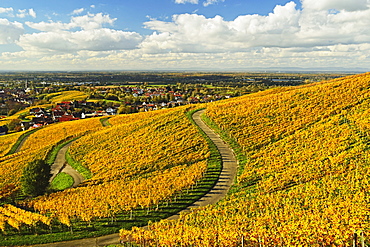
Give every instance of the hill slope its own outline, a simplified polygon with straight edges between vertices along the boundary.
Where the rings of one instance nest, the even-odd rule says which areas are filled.
[[[209,105],[206,114],[223,130],[240,145],[242,152],[248,158],[241,170],[237,186],[239,190],[217,205],[205,208],[184,216],[178,221],[164,221],[152,224],[147,231],[136,228],[130,232],[122,231],[121,236],[131,235],[138,242],[144,241],[160,245],[181,244],[185,246],[237,246],[243,243],[249,246],[261,246],[304,245],[313,246],[349,244],[355,231],[368,235],[369,221],[369,165],[370,73],[297,87],[279,88]]]
[[[0,234],[4,235],[0,245],[15,245],[58,241],[59,240],[106,234],[116,232],[123,226],[141,225],[147,222],[149,217],[157,219],[163,215],[169,215],[184,208],[208,189],[217,177],[220,166],[210,163],[212,151],[198,129],[189,119],[190,112],[202,106],[197,105],[126,115],[111,116],[107,125],[101,118],[93,118],[69,122],[58,123],[46,126],[30,135],[17,153],[0,158],[0,202],[7,200],[14,204],[10,195],[15,195],[19,188],[23,168],[34,159],[49,159],[57,146],[71,140],[75,140],[70,147],[68,152],[73,161],[91,172],[91,176],[77,187],[15,202],[19,208],[8,205],[0,206]],[[194,194],[188,198],[178,200],[178,207],[174,207],[179,194],[192,193],[192,189],[200,181],[199,190],[194,189]],[[30,225],[37,225],[38,236],[31,231]],[[74,234],[70,234],[66,226],[73,230]],[[156,210],[148,216],[152,209]]]

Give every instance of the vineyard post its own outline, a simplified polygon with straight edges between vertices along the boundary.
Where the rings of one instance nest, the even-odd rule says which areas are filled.
[[[353,246],[352,244],[353,247],[357,247],[358,236],[357,235],[356,231],[354,231],[353,238]]]
[[[365,243],[364,234],[362,230],[360,235],[361,241],[361,247],[365,247]]]

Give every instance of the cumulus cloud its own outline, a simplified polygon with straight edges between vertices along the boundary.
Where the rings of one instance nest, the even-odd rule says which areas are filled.
[[[15,15],[19,18],[24,18],[28,16],[30,16],[34,18],[36,18],[36,12],[32,9],[20,9],[22,10],[18,10],[18,14]]]
[[[117,18],[112,18],[111,19],[109,15],[104,15],[101,13],[95,14],[91,14],[89,13],[88,15],[73,17],[72,16],[71,22],[71,26],[74,27],[80,27],[83,29],[87,30],[100,28],[105,24],[113,25]]]
[[[129,32],[111,29],[104,27],[106,25],[113,25],[116,19],[102,13],[94,14],[86,14],[88,15],[71,17],[70,22],[66,23],[49,21],[36,23],[30,22],[25,23],[30,27],[38,30],[42,32],[36,33],[26,34],[21,37],[17,43],[20,46],[27,51],[53,52],[68,53],[77,52],[81,50],[96,51],[122,50],[135,49],[142,40],[142,36],[135,32]]]
[[[168,22],[152,20],[145,23],[145,27],[156,31],[142,43],[141,47],[149,52],[160,52],[160,50],[183,52],[198,52],[203,51],[212,52],[244,50],[251,47],[258,46],[288,46],[292,44],[294,36],[299,30],[299,21],[300,11],[295,9],[296,5],[293,1],[283,6],[276,6],[273,12],[267,16],[253,15],[240,16],[233,21],[225,21],[220,15],[213,18],[206,18],[205,16],[194,14],[183,14],[173,16],[172,22]]]
[[[25,22],[30,27],[42,31],[47,31],[70,30],[75,28],[79,28],[83,30],[89,30],[102,28],[106,25],[113,25],[116,19],[117,18],[112,18],[108,15],[103,15],[102,13],[94,14],[89,14],[82,16],[78,16],[72,17],[69,23],[55,22],[54,21],[34,23],[32,22]]]
[[[34,18],[36,18],[36,13],[33,9],[29,9],[29,15]]]
[[[344,0],[319,0],[321,1],[313,0],[302,0],[302,6],[304,9],[321,10],[328,10],[332,9],[341,10],[352,11],[365,10],[369,8],[369,1],[367,0],[350,0],[352,1]]]
[[[28,34],[22,36],[17,44],[26,50],[37,50],[47,52],[75,52],[80,50],[99,51],[115,50],[130,49],[134,49],[142,39],[139,34],[132,32],[126,32],[109,29],[95,29],[93,30],[85,30],[74,32],[48,32]]]
[[[0,65],[3,69],[7,66],[20,66],[24,69],[34,64],[35,68],[55,69],[56,65],[61,69],[164,69],[192,68],[203,69],[218,69],[279,66],[316,67],[339,67],[344,65],[348,67],[370,67],[370,17],[369,0],[355,0],[351,1],[337,0],[301,0],[303,9],[298,9],[294,2],[289,2],[284,5],[278,5],[268,15],[241,15],[233,20],[226,20],[221,16],[207,17],[197,14],[186,14],[174,15],[171,20],[162,20],[150,19],[143,25],[153,33],[144,37],[135,32],[129,32],[113,29],[116,19],[102,13],[71,16],[68,22],[49,21],[45,22],[25,22],[29,26],[39,32],[25,34],[21,23],[0,19],[0,44],[16,43],[24,49],[19,52],[3,52],[0,56]],[[223,0],[174,0],[179,4],[187,3],[208,5],[218,3]],[[13,13],[11,9],[0,8],[0,13]],[[31,12],[27,9],[24,13],[32,17]],[[28,61],[38,61],[33,64]]]
[[[13,8],[9,7],[10,8],[6,8],[0,7],[0,14],[5,13],[12,13],[14,11]]]
[[[277,5],[269,15],[242,15],[231,21],[226,21],[220,16],[209,18],[196,14],[188,14],[174,15],[171,21],[167,22],[152,19],[144,24],[146,28],[153,30],[153,34],[147,37],[140,46],[146,52],[153,53],[170,52],[228,52],[245,51],[254,47],[309,47],[333,45],[338,43],[349,44],[370,43],[370,34],[368,30],[370,23],[370,9],[351,11],[346,10],[331,12],[327,10],[318,11],[312,8],[297,9],[295,2],[289,2],[283,6]],[[346,3],[339,0],[324,0],[330,3]],[[360,0],[356,0],[358,4],[356,9],[361,8]],[[305,0],[304,6],[311,0]]]
[[[80,14],[86,10],[83,8],[79,8],[81,9],[76,9],[70,14],[72,15],[76,15]]]
[[[24,33],[24,29],[22,24],[18,22],[10,22],[9,20],[5,19],[0,19],[0,44],[8,44],[13,43],[17,40],[18,40],[20,36]]]

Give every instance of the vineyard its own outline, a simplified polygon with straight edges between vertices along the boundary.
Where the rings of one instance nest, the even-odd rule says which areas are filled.
[[[277,88],[270,90],[208,105],[206,115],[219,126],[221,131],[227,134],[237,142],[242,154],[248,157],[241,171],[236,185],[237,191],[221,202],[182,216],[178,221],[163,221],[150,224],[147,230],[135,227],[131,231],[121,230],[121,238],[149,246],[316,246],[348,246],[352,244],[354,233],[363,236],[362,241],[369,243],[369,197],[370,189],[369,178],[370,84],[370,74],[363,74],[329,81],[296,87]]]
[[[77,101],[82,100],[86,100],[87,96],[85,93],[78,91],[63,91],[65,92],[48,94],[47,97],[53,104],[65,101],[70,101],[75,100]]]
[[[10,134],[8,135],[0,136],[0,140],[1,144],[0,149],[0,157],[2,157],[8,153],[14,144],[23,133],[22,132],[18,132],[16,133]]]
[[[72,138],[80,136],[89,131],[95,131],[103,127],[98,119],[88,119],[75,122],[68,122],[51,125],[37,131],[29,136],[19,152],[14,154],[8,155],[0,158],[0,189],[5,186],[11,184],[15,185],[19,188],[19,180],[23,169],[26,164],[38,158],[47,159],[54,147],[60,143]],[[5,139],[8,137],[6,136],[0,137]],[[13,134],[9,137],[13,135],[18,136],[18,134]]]
[[[203,177],[207,170],[207,162],[210,155],[208,144],[188,118],[187,112],[196,108],[192,107],[178,107],[180,108],[111,117],[108,124],[102,122],[100,118],[94,118],[83,120],[53,124],[42,128],[30,135],[21,147],[19,152],[2,157],[0,161],[1,197],[5,198],[19,189],[19,184],[24,166],[37,158],[47,160],[55,147],[69,140],[75,140],[69,149],[69,156],[77,163],[90,171],[92,176],[76,188],[72,188],[17,202],[17,207],[7,204],[0,207],[0,221],[1,229],[4,234],[15,234],[13,229],[19,231],[39,227],[45,231],[50,228],[55,230],[58,225],[63,225],[71,230],[77,225],[81,226],[81,222],[86,222],[87,226],[93,225],[101,219],[108,218],[114,221],[117,215],[122,214],[129,216],[137,209],[149,212],[158,208],[160,203],[165,204],[171,203],[178,196],[191,188]],[[12,214],[17,208],[19,217]]]
[[[369,151],[370,147],[370,73],[320,82],[291,87],[279,87],[239,97],[207,104],[205,118],[216,126],[214,130],[222,136],[226,135],[234,143],[237,156],[247,158],[240,161],[237,181],[228,196],[220,202],[182,214],[179,220],[164,220],[150,223],[147,228],[131,227],[145,225],[147,221],[134,221],[159,212],[161,207],[175,202],[194,188],[208,174],[212,149],[196,127],[188,118],[188,113],[206,105],[191,105],[162,110],[115,116],[108,118],[94,118],[48,125],[30,134],[17,153],[8,153],[21,134],[12,134],[0,137],[0,238],[11,241],[17,237],[39,239],[44,235],[56,233],[58,241],[60,232],[67,232],[71,238],[78,238],[83,231],[92,233],[100,227],[119,226],[123,221],[131,223],[120,231],[121,240],[148,246],[350,246],[355,232],[369,245],[370,215],[369,197],[370,191]],[[92,175],[77,187],[56,192],[52,191],[37,197],[19,197],[22,173],[25,166],[36,159],[49,160],[56,147],[73,140],[67,155],[72,162],[88,171]],[[70,91],[65,95],[58,93],[48,95],[52,101],[82,96]]]
[[[93,177],[85,182],[83,186],[38,198],[27,203],[27,206],[31,207],[43,214],[57,212],[59,220],[68,223],[72,219],[77,219],[89,222],[94,218],[111,217],[120,212],[128,212],[138,207],[145,208],[156,205],[161,201],[170,199],[176,193],[188,188],[201,178],[207,167],[208,148],[206,143],[197,130],[188,120],[183,110],[171,110],[158,112],[150,118],[142,117],[146,114],[137,114],[135,120],[127,122],[126,117],[112,121],[113,127],[85,136],[74,142],[70,148],[70,154],[73,158],[91,171]]]

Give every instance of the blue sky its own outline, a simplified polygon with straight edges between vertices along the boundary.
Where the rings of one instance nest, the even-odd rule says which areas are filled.
[[[167,0],[151,1],[147,0],[131,1],[108,0],[103,2],[99,1],[73,0],[53,1],[0,0],[0,70],[170,70],[186,70],[190,69],[207,70],[253,70],[253,68],[290,67],[312,68],[341,67],[370,69],[370,33],[367,29],[370,25],[370,0],[297,0],[293,1],[211,0]]]

